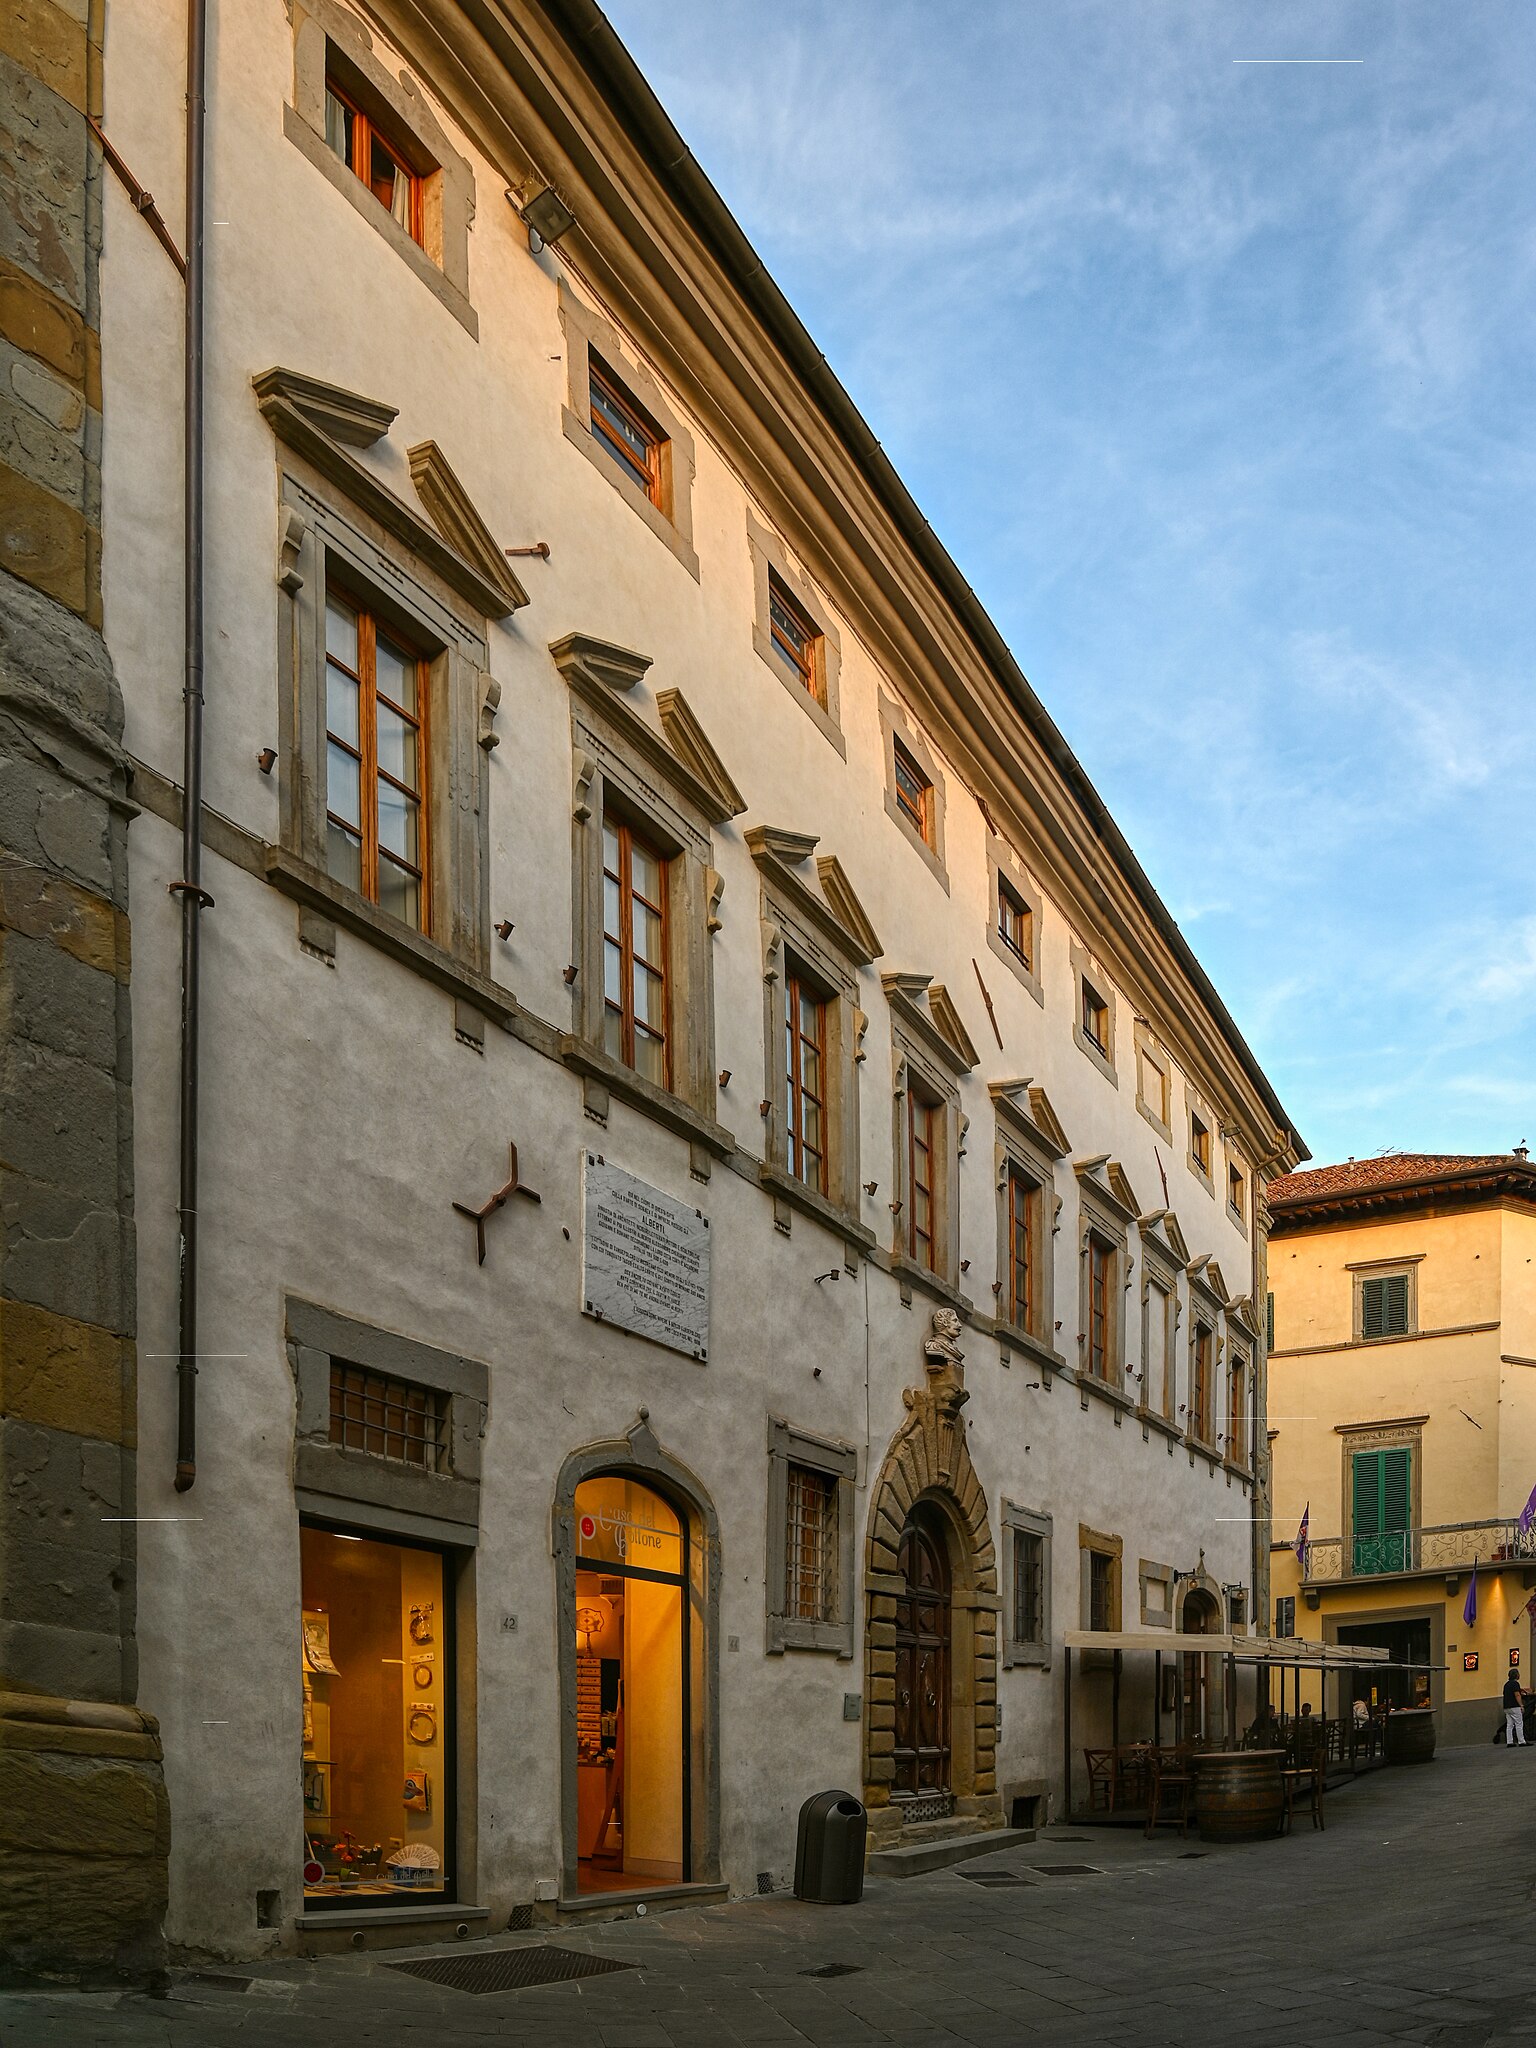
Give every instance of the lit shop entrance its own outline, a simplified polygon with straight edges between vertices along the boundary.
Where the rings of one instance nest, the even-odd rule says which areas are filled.
[[[585,1480],[575,1490],[575,1561],[577,1857],[578,1891],[592,1893],[675,1885],[689,1879],[689,1604],[687,1596],[687,1535],[676,1513],[661,1496],[634,1479],[611,1474]]]
[[[306,1909],[453,1900],[453,1641],[444,1554],[436,1550],[305,1524],[301,1527],[303,1736],[304,1888]]]

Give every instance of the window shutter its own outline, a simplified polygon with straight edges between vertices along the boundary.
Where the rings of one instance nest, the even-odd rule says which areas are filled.
[[[1365,1278],[1361,1284],[1361,1331],[1364,1338],[1372,1338],[1407,1333],[1409,1327],[1408,1300],[1409,1279],[1405,1273]]]
[[[1381,1491],[1381,1467],[1385,1454],[1381,1452],[1355,1453],[1353,1460],[1354,1528],[1356,1537],[1377,1535],[1383,1530]]]
[[[1381,1466],[1381,1531],[1398,1532],[1408,1530],[1410,1517],[1410,1472],[1411,1452],[1406,1448],[1386,1450],[1378,1454]]]

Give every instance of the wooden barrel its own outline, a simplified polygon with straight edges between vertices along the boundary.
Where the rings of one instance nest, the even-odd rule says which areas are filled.
[[[1434,1709],[1418,1708],[1392,1712],[1385,1721],[1383,1754],[1388,1764],[1416,1764],[1430,1761],[1434,1757],[1436,1740]]]
[[[1193,1759],[1197,1772],[1195,1812],[1201,1838],[1213,1841],[1247,1841],[1278,1833],[1283,1805],[1281,1770],[1285,1753],[1278,1750],[1197,1753]]]

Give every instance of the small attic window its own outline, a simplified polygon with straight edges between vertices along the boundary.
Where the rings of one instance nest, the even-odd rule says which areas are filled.
[[[326,141],[334,153],[348,166],[381,205],[419,246],[424,244],[423,178],[407,161],[407,151],[393,131],[367,114],[334,73],[328,70],[325,88]]]

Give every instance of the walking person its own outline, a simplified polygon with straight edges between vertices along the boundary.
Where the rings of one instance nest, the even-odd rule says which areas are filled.
[[[1505,1741],[1507,1746],[1526,1746],[1524,1723],[1522,1688],[1518,1671],[1511,1667],[1504,1687],[1502,1696],[1505,1718]]]

